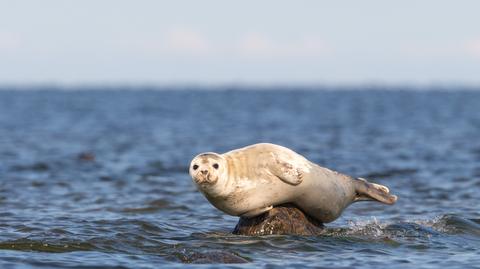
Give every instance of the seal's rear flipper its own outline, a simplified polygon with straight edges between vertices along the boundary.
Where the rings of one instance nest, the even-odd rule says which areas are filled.
[[[357,178],[359,179],[354,179],[355,188],[357,195],[354,201],[369,201],[373,200],[381,202],[390,205],[395,203],[398,197],[389,193],[389,189],[385,186],[373,183],[371,183],[366,180],[362,178]]]

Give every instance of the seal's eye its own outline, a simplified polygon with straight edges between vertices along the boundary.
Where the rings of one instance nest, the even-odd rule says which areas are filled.
[[[197,170],[199,166],[195,164],[194,166],[193,164],[193,168],[192,166],[193,170]]]
[[[216,163],[212,165],[214,166],[213,167],[216,169],[220,168],[218,167],[220,166]]]

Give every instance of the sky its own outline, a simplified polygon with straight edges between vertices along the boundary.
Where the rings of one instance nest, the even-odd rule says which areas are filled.
[[[177,0],[173,1],[69,0],[0,0],[0,84],[24,85],[49,83],[70,85],[85,84],[151,84],[155,85],[192,84],[326,84],[344,85],[372,83],[425,85],[442,84],[480,85],[480,1],[405,0],[401,1],[372,0],[354,1],[281,1],[251,1]]]

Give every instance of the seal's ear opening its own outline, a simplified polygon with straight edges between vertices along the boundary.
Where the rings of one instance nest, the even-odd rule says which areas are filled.
[[[398,197],[389,193],[389,189],[385,186],[379,184],[371,183],[366,180],[362,178],[353,179],[356,192],[356,196],[354,201],[369,201],[374,200],[385,204],[392,205],[397,201]]]

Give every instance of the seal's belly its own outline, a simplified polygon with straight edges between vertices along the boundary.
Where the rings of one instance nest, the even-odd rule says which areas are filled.
[[[247,182],[240,182],[236,191],[232,192],[224,201],[223,205],[224,209],[223,211],[231,215],[237,216],[252,210],[291,202],[294,193],[293,186],[287,185],[277,179],[275,180],[266,180],[256,179],[258,180]]]

